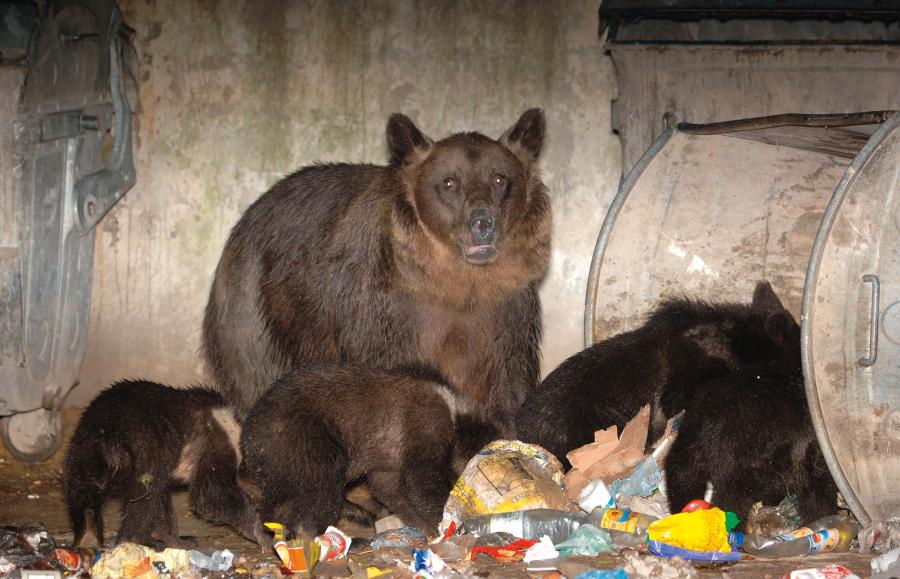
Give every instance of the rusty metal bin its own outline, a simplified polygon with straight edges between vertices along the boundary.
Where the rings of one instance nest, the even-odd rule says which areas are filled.
[[[890,111],[832,115],[784,115],[703,125],[670,123],[623,181],[600,231],[589,276],[584,326],[586,345],[639,325],[643,314],[664,296],[685,294],[715,300],[749,301],[756,280],[769,279],[789,309],[801,320],[804,372],[813,423],[829,467],[848,505],[863,523],[900,516],[900,355],[900,183],[900,114]]]

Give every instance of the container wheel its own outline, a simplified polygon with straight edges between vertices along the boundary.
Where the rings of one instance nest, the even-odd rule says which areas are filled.
[[[40,409],[32,412],[16,414],[2,418],[0,422],[0,436],[4,445],[16,459],[26,462],[36,462],[43,461],[51,457],[60,446],[62,441],[62,420],[58,411]]]

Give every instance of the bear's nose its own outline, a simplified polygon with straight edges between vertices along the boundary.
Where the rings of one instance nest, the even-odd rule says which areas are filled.
[[[485,243],[492,241],[493,236],[495,229],[495,225],[496,219],[494,215],[485,209],[481,208],[475,210],[470,214],[469,221],[469,228],[476,242]]]

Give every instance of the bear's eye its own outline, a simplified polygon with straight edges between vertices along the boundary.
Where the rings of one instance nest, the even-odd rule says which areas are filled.
[[[499,174],[495,174],[492,179],[493,185],[498,188],[505,188],[507,184],[508,180],[505,176]]]
[[[458,180],[454,177],[445,177],[442,182],[442,187],[447,191],[456,191],[458,188]]]

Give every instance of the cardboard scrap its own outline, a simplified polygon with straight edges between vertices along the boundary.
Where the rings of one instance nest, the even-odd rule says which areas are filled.
[[[564,480],[567,496],[576,501],[587,481],[599,479],[608,485],[617,479],[622,478],[643,459],[648,434],[650,410],[649,405],[645,405],[623,428],[621,436],[617,436],[617,427],[613,426],[607,429],[595,431],[595,441],[567,453],[566,457],[572,465],[572,469],[566,474]]]

